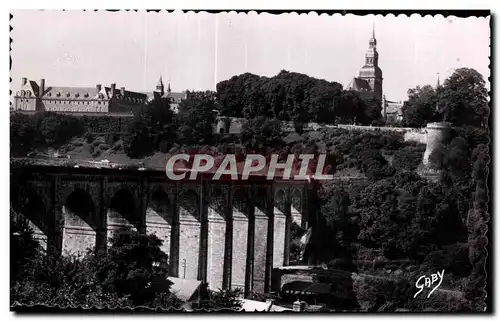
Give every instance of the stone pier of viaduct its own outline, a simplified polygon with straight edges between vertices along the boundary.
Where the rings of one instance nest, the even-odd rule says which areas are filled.
[[[110,238],[117,229],[127,226],[143,233],[155,234],[163,241],[162,250],[169,255],[171,276],[208,282],[210,288],[242,288],[247,296],[251,292],[268,292],[270,288],[271,270],[288,264],[290,248],[290,229],[293,222],[307,229],[308,224],[307,203],[309,188],[308,182],[255,180],[241,181],[219,181],[207,180],[175,182],[168,179],[163,171],[150,171],[34,166],[11,168],[11,203],[14,209],[30,221],[37,237],[48,251],[63,254],[80,254],[90,249],[106,249]]]

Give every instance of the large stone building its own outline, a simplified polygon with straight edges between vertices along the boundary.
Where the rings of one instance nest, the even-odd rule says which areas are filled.
[[[379,54],[377,50],[377,41],[375,35],[375,29],[373,28],[372,36],[369,41],[369,47],[365,55],[365,63],[359,71],[358,77],[354,77],[347,86],[347,89],[374,95],[381,105],[382,115],[385,121],[399,121],[401,117],[401,109],[402,105],[401,101],[397,102],[386,99],[385,95],[383,95],[383,74],[381,69],[379,66]]]
[[[11,110],[32,111],[30,112],[41,111],[62,112],[76,114],[105,114],[130,115],[141,110],[148,102],[155,98],[169,97],[171,100],[171,107],[176,111],[179,103],[186,98],[186,93],[177,93],[171,92],[169,83],[166,93],[160,76],[160,79],[155,91],[149,93],[144,93],[127,90],[123,87],[117,88],[115,83],[105,86],[98,84],[93,87],[71,87],[47,86],[44,78],[38,82],[22,78],[20,89],[14,94],[14,100]]]

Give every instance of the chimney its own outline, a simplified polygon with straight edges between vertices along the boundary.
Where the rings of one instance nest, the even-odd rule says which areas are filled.
[[[120,87],[120,92],[122,97],[126,96],[125,95],[125,87]]]
[[[27,81],[27,78],[23,77],[22,80],[21,84],[22,86],[26,85]]]
[[[102,85],[101,84],[97,84],[96,87],[96,89],[99,93],[101,91],[102,87]]]
[[[39,92],[39,96],[42,97],[44,93],[45,89],[45,79],[41,78],[43,79],[40,79]]]
[[[111,94],[113,95],[116,88],[116,84],[114,83],[112,83],[110,87],[111,89]]]

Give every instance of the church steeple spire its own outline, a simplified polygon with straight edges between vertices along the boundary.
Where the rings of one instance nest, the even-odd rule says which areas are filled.
[[[437,73],[437,78],[436,89],[440,87],[441,86],[440,83],[440,75],[441,74]]]
[[[171,92],[170,81],[169,79],[167,87],[167,93],[170,93]]]
[[[382,101],[383,96],[382,83],[383,79],[382,72],[378,64],[379,60],[379,55],[377,49],[377,41],[375,37],[375,28],[373,23],[372,35],[369,41],[369,47],[365,54],[365,62],[364,66],[360,69],[358,77],[366,81],[370,89],[369,90],[376,94],[378,98]]]
[[[373,22],[372,31],[372,36],[370,40],[369,41],[369,48],[372,49],[376,49],[377,41],[375,35],[375,26]]]
[[[162,78],[161,74],[158,82],[156,86],[156,91],[160,92],[161,95],[165,94],[164,93],[164,87],[162,79]]]

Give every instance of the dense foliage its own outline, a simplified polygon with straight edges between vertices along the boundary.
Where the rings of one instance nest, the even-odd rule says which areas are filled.
[[[474,69],[466,68],[459,68],[438,89],[428,85],[408,90],[408,99],[402,108],[403,116],[402,122],[404,126],[417,127],[421,127],[430,122],[439,121],[444,121],[449,122],[455,126],[466,126],[487,127],[487,120],[490,112],[488,94],[483,76]]]
[[[303,74],[291,72],[283,70],[276,76],[269,78],[247,73],[235,76],[230,79],[217,84],[217,97],[221,107],[221,115],[233,117],[244,117],[248,119],[259,117],[275,118],[286,121],[291,121],[303,123],[311,122],[326,123],[354,123],[369,124],[373,121],[381,118],[380,102],[376,102],[373,95],[365,95],[352,91],[344,91],[339,83],[316,79]]]
[[[11,253],[16,256],[28,258],[23,263],[12,267],[11,290],[11,303],[26,305],[34,304],[57,305],[61,307],[109,307],[148,306],[154,308],[179,308],[182,302],[169,293],[170,284],[168,280],[167,257],[160,249],[161,241],[152,235],[142,235],[135,232],[125,230],[117,233],[107,253],[88,253],[83,257],[43,255],[39,252],[38,243],[34,241],[26,242],[33,234],[22,217],[14,221],[12,230],[17,231],[11,234]]]
[[[11,154],[22,156],[33,149],[40,146],[59,146],[65,143],[73,137],[83,135],[85,128],[81,120],[75,117],[60,114],[48,113],[39,113],[33,116],[27,115],[20,113],[15,113],[11,115],[10,137],[11,141]]]

